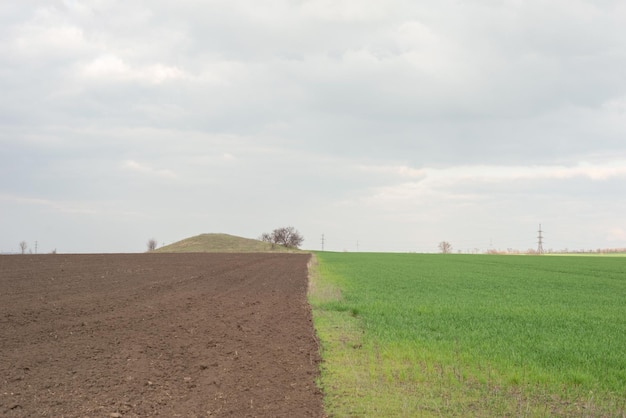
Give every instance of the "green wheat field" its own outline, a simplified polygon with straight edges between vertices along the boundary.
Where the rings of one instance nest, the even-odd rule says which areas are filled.
[[[322,345],[323,365],[319,384],[325,394],[325,406],[329,416],[344,417],[407,416],[471,416],[478,417],[507,416],[551,417],[555,416],[624,417],[626,413],[626,257],[587,257],[336,253],[318,252],[312,271],[310,295],[316,329]]]

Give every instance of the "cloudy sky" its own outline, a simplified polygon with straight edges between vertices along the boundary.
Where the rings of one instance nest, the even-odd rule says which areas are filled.
[[[221,232],[253,238],[276,227],[293,225],[306,237],[304,248],[320,249],[323,234],[327,250],[436,252],[439,241],[448,240],[456,251],[536,248],[538,224],[542,223],[545,249],[626,247],[626,3],[620,0],[422,0],[177,0],[24,0],[0,2],[0,252],[17,252],[22,239],[39,252],[143,252],[150,237],[166,244],[200,233]]]

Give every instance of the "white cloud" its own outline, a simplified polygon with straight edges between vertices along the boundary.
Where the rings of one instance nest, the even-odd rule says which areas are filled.
[[[379,167],[372,170],[396,174],[400,181],[372,189],[369,195],[361,197],[365,203],[387,207],[393,207],[403,203],[416,204],[428,199],[435,199],[458,203],[464,201],[474,203],[479,202],[489,196],[493,197],[502,192],[500,188],[491,188],[495,185],[507,185],[516,182],[524,182],[530,185],[547,181],[570,181],[579,178],[585,178],[599,182],[617,178],[626,178],[626,161],[616,161],[598,165],[583,163],[571,167],[557,166],[461,166],[437,169],[427,168],[416,170],[403,166]],[[417,177],[418,181],[403,181],[403,177]]]
[[[305,0],[301,6],[302,13],[306,16],[332,21],[338,21],[346,23],[353,22],[365,22],[373,20],[378,20],[382,17],[388,14],[388,10],[391,6],[385,2],[360,1],[356,0]]]
[[[622,97],[610,99],[604,103],[603,102],[602,108],[613,114],[617,115],[622,117],[626,115],[626,97],[622,95]]]
[[[379,175],[379,174],[396,176],[402,178],[425,178],[427,175],[427,170],[423,169],[417,169],[409,167],[405,165],[374,165],[360,164],[356,166],[358,170],[368,173]]]
[[[182,80],[190,78],[185,72],[176,67],[172,67],[161,64],[157,64],[140,67],[132,67],[119,57],[112,54],[106,54],[98,57],[83,66],[79,71],[82,76],[86,78],[104,82],[111,81],[134,81],[143,82],[151,84],[160,84],[172,80]]]
[[[574,166],[471,166],[464,166],[441,170],[431,170],[432,177],[439,179],[455,179],[485,181],[496,182],[516,180],[539,180],[562,179],[570,179],[578,177],[585,177],[594,180],[604,180],[616,177],[626,177],[626,161],[615,161],[599,165],[584,163],[580,163]]]
[[[89,203],[83,202],[78,202],[60,201],[34,197],[29,197],[14,195],[0,194],[0,199],[11,204],[45,207],[56,212],[60,212],[68,214],[96,215],[100,213],[97,209],[91,208]]]
[[[79,27],[69,25],[48,27],[33,25],[28,25],[21,28],[15,39],[14,47],[21,53],[33,56],[60,55],[72,55],[86,52],[90,47],[89,43],[85,40],[83,30]]]
[[[122,165],[123,168],[130,171],[151,176],[163,178],[167,178],[171,179],[177,177],[175,173],[168,169],[155,169],[148,165],[132,160],[125,160]]]
[[[608,232],[607,236],[607,240],[608,240],[612,242],[618,241],[616,242],[622,242],[625,246],[626,244],[626,229],[625,229],[621,227],[612,227]]]

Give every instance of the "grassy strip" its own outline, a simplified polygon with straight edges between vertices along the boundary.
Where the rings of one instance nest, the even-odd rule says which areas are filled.
[[[327,413],[335,416],[624,416],[626,407],[626,307],[623,301],[626,290],[623,259],[593,258],[458,256],[399,254],[348,254],[318,253],[319,266],[313,269],[310,298],[316,327],[322,344],[324,362],[320,384],[325,392]]]

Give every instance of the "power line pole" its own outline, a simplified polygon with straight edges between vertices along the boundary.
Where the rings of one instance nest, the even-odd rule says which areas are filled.
[[[322,252],[323,250],[324,252],[324,247],[325,239],[324,234],[322,234],[321,241]]]
[[[543,254],[544,250],[543,249],[543,237],[542,233],[541,224],[539,224],[538,239],[538,243],[537,254]]]

